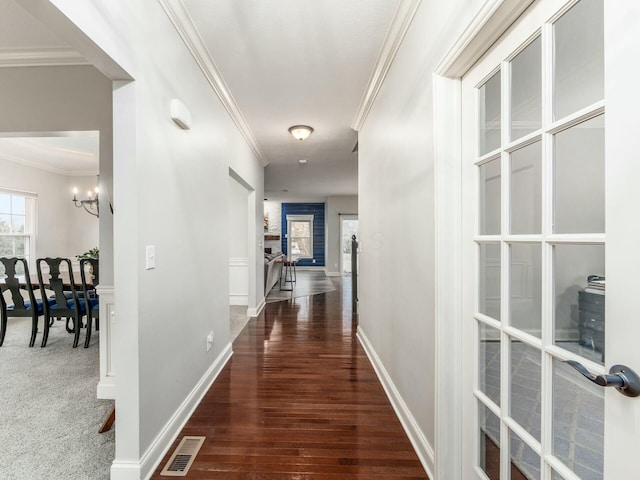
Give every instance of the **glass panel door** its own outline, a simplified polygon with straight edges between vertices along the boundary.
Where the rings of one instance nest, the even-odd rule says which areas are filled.
[[[538,2],[482,59],[463,79],[464,123],[469,126],[465,137],[467,190],[476,194],[467,196],[475,230],[465,240],[473,251],[475,268],[472,305],[466,312],[467,329],[475,335],[475,415],[474,476],[484,479],[599,480],[604,476],[604,392],[578,376],[564,361],[577,359],[595,373],[605,373],[605,252],[604,69],[603,0]]]

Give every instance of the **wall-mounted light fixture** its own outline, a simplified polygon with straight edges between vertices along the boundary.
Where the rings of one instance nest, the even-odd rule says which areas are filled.
[[[295,139],[302,141],[309,137],[314,130],[312,127],[304,125],[296,125],[289,128],[288,130]]]
[[[99,217],[99,199],[98,201],[99,193],[99,187],[96,185],[94,192],[88,191],[87,194],[88,199],[80,200],[77,198],[78,190],[75,186],[73,189],[73,197],[72,201],[77,208],[83,207],[88,213],[94,216]]]

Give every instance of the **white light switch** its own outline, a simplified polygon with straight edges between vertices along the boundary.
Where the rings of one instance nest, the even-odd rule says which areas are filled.
[[[155,252],[155,246],[153,245],[148,245],[150,246],[146,246],[146,268],[147,270],[156,268],[155,267],[155,259],[156,261]]]

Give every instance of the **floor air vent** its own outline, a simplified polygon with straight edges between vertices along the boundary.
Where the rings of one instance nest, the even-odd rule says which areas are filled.
[[[198,436],[184,436],[181,441],[163,469],[160,475],[163,476],[186,476],[206,437]]]

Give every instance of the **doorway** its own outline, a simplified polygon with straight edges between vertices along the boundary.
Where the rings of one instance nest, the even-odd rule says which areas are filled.
[[[352,238],[355,234],[357,240],[359,237],[359,232],[358,215],[352,215],[340,214],[340,271],[341,275],[350,275],[352,272]]]
[[[0,351],[5,367],[0,395],[4,420],[0,441],[7,446],[0,455],[5,474],[12,478],[21,478],[27,471],[31,477],[108,478],[109,467],[115,455],[115,431],[99,435],[98,427],[112,409],[113,401],[96,399],[96,385],[100,377],[101,338],[108,330],[108,325],[92,333],[88,349],[83,347],[85,329],[81,333],[81,343],[76,350],[72,348],[72,336],[67,332],[64,321],[52,322],[46,347],[40,348],[43,331],[41,318],[34,348],[28,348],[30,319],[9,317],[7,335]],[[99,221],[93,204],[88,208],[93,214],[88,214],[84,208],[75,208],[72,201],[74,187],[78,188],[77,199],[95,198],[98,183],[100,131],[58,131],[54,132],[14,132],[0,135],[0,165],[3,173],[0,185],[0,256],[26,258],[32,283],[37,286],[36,259],[44,257],[70,258],[75,282],[80,282],[80,268],[77,257],[99,246]],[[49,448],[63,433],[68,449],[63,462],[59,462],[60,452]],[[12,440],[26,430],[30,431],[29,454],[25,456],[24,441],[12,448]],[[63,410],[66,415],[51,415],[51,408]],[[91,461],[87,461],[86,450],[91,451]],[[75,465],[72,473],[64,465]],[[41,460],[34,462],[34,454]]]
[[[230,169],[229,174],[229,294],[231,340],[235,339],[249,319],[247,312],[249,301],[249,232],[250,223],[249,206],[250,192],[238,175]]]

